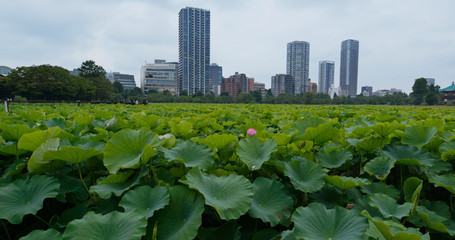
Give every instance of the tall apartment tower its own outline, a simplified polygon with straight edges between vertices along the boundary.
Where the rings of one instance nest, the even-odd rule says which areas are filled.
[[[341,47],[340,75],[340,91],[341,95],[346,96],[357,96],[358,69],[359,47],[359,42],[360,41],[356,40],[349,39],[342,42]]]
[[[187,7],[180,10],[179,15],[179,51],[178,80],[178,87],[179,91],[186,90],[189,94],[193,94],[200,90],[204,93],[209,92],[211,87],[210,84],[210,10]]]
[[[333,61],[329,61],[325,60],[326,61],[320,61],[319,64],[319,81],[318,92],[321,93],[327,94],[329,93],[329,89],[334,83],[334,76],[335,64]]]
[[[294,93],[297,94],[308,91],[309,89],[309,65],[310,43],[303,41],[294,41],[287,44],[287,55],[286,70],[286,74],[293,76],[295,81],[294,88],[295,86]]]

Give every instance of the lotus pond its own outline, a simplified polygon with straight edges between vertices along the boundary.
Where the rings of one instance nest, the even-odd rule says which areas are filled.
[[[139,105],[87,105],[59,104],[37,105],[11,104],[9,114],[0,107],[0,239],[208,239],[427,239],[453,239],[455,235],[454,207],[455,177],[453,166],[455,159],[455,108],[425,107],[261,105],[159,104]]]

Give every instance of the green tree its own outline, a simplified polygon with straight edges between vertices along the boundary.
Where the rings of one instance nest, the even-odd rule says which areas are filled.
[[[123,93],[124,91],[123,85],[118,81],[114,81],[113,84],[114,92],[117,93]]]
[[[114,92],[114,88],[112,84],[106,77],[106,72],[103,67],[96,65],[93,60],[88,60],[80,64],[82,65],[78,68],[79,76],[90,80],[91,83],[96,87],[95,98],[98,100],[106,100],[111,99]]]
[[[193,96],[193,98],[198,97],[203,97],[204,95],[204,93],[202,91],[198,90],[198,92],[197,90]]]
[[[413,104],[418,105],[424,104],[425,96],[428,92],[427,82],[425,78],[418,78],[420,79],[416,79],[414,84],[412,87],[413,92],[410,94],[413,100]]]
[[[440,96],[438,90],[434,85],[430,85],[428,88],[428,92],[425,96],[425,102],[429,105],[434,105],[438,104],[440,100]]]
[[[179,92],[179,96],[187,96],[188,95],[188,91],[186,90],[180,90]]]
[[[308,91],[308,92],[303,93],[303,97],[305,105],[306,104],[312,104],[316,95],[315,93],[311,92]]]
[[[245,92],[241,92],[241,94],[240,92],[236,98],[236,102],[239,103],[255,103],[256,101],[254,97],[250,94]]]
[[[229,92],[222,92],[221,91],[220,96],[229,96]]]
[[[262,101],[262,93],[260,89],[252,91],[250,93],[255,99],[257,103],[261,103]]]

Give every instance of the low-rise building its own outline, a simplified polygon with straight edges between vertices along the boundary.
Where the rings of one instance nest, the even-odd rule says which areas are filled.
[[[12,69],[6,66],[0,66],[0,75],[6,76],[10,74],[12,70]]]
[[[278,96],[278,95],[283,93],[290,94],[294,94],[295,84],[294,77],[290,75],[284,74],[275,74],[277,75],[271,77],[271,87],[272,93],[274,96]]]
[[[154,89],[160,92],[167,90],[174,94],[178,94],[177,80],[178,71],[177,73],[178,66],[178,62],[167,62],[163,60],[157,58],[153,64],[147,64],[141,67],[141,88],[143,93],[147,93],[149,90]]]
[[[265,98],[266,96],[265,83],[254,82],[253,87],[254,91],[259,90],[261,91],[262,98]]]
[[[114,83],[116,81],[120,82],[124,89],[131,89],[137,87],[136,83],[135,82],[134,75],[126,74],[122,74],[118,72],[109,72],[111,73],[106,73],[106,78],[112,83]]]

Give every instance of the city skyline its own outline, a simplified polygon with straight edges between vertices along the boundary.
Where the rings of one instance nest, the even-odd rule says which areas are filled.
[[[111,2],[101,1],[95,3],[91,1],[64,2],[52,0],[36,2],[27,0],[25,4],[14,1],[8,1],[2,4],[0,23],[2,53],[0,57],[0,65],[15,67],[48,64],[71,69],[77,68],[84,60],[93,60],[108,72],[114,71],[134,75],[138,86],[141,66],[156,59],[165,59],[178,62],[178,11],[187,6],[211,10],[211,63],[215,62],[222,66],[225,73],[243,72],[270,88],[270,77],[286,71],[286,43],[296,40],[302,40],[311,44],[309,78],[318,79],[318,62],[327,59],[335,60],[335,65],[339,67],[339,43],[347,38],[361,41],[357,94],[360,87],[366,85],[379,89],[398,88],[409,94],[414,80],[421,77],[434,78],[438,86],[449,86],[455,77],[455,70],[452,66],[455,61],[455,36],[453,28],[455,24],[451,9],[455,9],[455,2],[446,0],[431,1],[390,1],[308,1],[239,1],[157,1],[149,2],[136,0]],[[335,84],[338,88],[339,70],[335,69]]]

